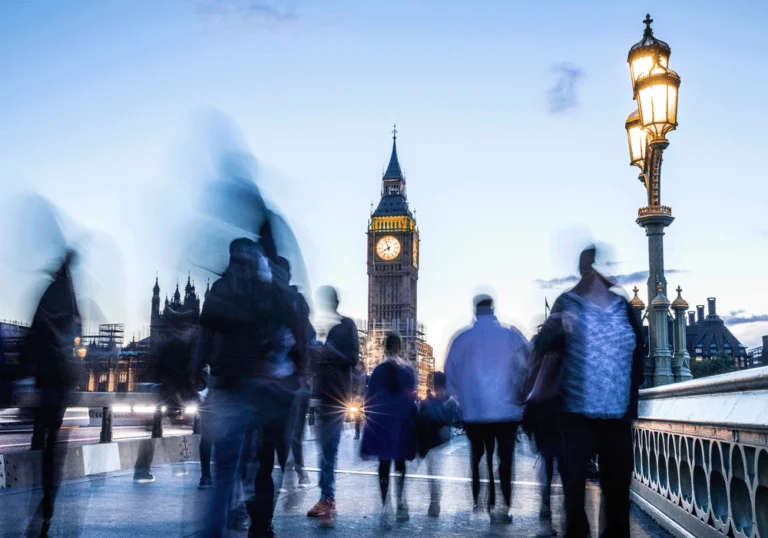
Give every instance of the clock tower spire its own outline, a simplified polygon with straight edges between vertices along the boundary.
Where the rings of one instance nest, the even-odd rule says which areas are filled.
[[[405,357],[416,363],[418,354],[416,342],[424,336],[417,322],[417,289],[419,262],[419,233],[415,219],[409,207],[406,195],[405,178],[397,154],[397,131],[396,126],[393,130],[393,144],[389,163],[382,177],[381,198],[369,221],[367,234],[368,304],[368,319],[369,341],[374,343],[390,331],[398,332],[405,342]],[[382,359],[373,355],[373,361]]]

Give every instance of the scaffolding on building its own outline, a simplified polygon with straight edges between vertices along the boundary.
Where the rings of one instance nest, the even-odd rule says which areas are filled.
[[[93,346],[106,349],[111,349],[122,346],[124,341],[124,324],[100,324],[97,333],[83,334],[80,341],[86,346]]]

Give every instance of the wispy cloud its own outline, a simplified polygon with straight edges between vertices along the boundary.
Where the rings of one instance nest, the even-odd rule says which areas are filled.
[[[297,0],[195,0],[201,14],[216,17],[236,16],[248,20],[275,22],[284,22],[296,18],[296,8]]]
[[[560,114],[568,111],[568,110],[577,108],[579,104],[578,97],[578,83],[584,76],[584,70],[580,67],[570,63],[560,63],[552,66],[551,71],[556,76],[556,80],[553,86],[548,93],[548,101],[550,114]]]
[[[578,275],[570,275],[563,277],[559,277],[548,279],[537,279],[533,282],[543,289],[551,289],[563,287],[569,285],[576,284],[580,278]],[[605,276],[618,285],[623,285],[642,282],[648,280],[648,271],[639,271],[631,273],[610,275]],[[686,272],[686,270],[668,269],[664,271],[667,274],[676,274]]]
[[[741,315],[745,311],[741,310],[742,311],[736,311],[740,314],[734,315],[733,316],[734,312],[731,312],[732,315],[723,317],[724,322],[729,325],[738,325],[762,322],[768,322],[768,314],[758,314],[745,316]]]

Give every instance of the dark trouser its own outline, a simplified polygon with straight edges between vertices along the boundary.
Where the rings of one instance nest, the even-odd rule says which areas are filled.
[[[286,420],[281,424],[276,422],[265,426],[261,428],[259,446],[257,455],[259,467],[255,479],[255,486],[254,495],[246,503],[248,512],[252,522],[252,529],[261,530],[268,528],[272,521],[276,499],[272,474],[276,451],[278,456],[278,461],[282,471],[284,471],[287,457],[286,424],[289,415],[286,413]]]
[[[633,460],[631,425],[630,419],[591,419],[581,415],[567,414],[563,416],[563,448],[560,466],[564,489],[567,523],[566,538],[583,538],[590,535],[589,525],[584,508],[587,465],[595,451],[600,461],[600,483],[603,497],[606,503],[607,526],[601,536],[605,538],[629,538],[629,493]]]
[[[143,439],[139,447],[134,469],[137,472],[149,472],[154,458],[154,439]]]
[[[511,507],[511,485],[514,451],[518,422],[500,422],[496,423],[474,423],[465,425],[470,442],[472,455],[472,489],[474,502],[477,503],[480,487],[479,464],[485,451],[489,477],[489,496],[488,501],[489,509],[495,505],[495,482],[493,468],[493,456],[496,445],[498,446],[498,453],[500,462],[499,469],[499,477],[503,496],[506,506]]]
[[[390,481],[390,472],[392,460],[380,460],[378,474],[379,476],[382,504],[386,504]],[[399,473],[398,488],[398,503],[400,503],[402,498],[405,482],[406,465],[404,460],[395,460],[395,470]]]
[[[359,411],[355,418],[355,437],[359,439],[361,432],[362,420],[362,416],[360,412]]]
[[[343,428],[343,420],[344,416],[343,412],[329,405],[324,405],[319,408],[320,420],[319,432],[320,452],[320,475],[319,484],[321,492],[321,499],[335,500],[335,470],[339,445]]]
[[[303,446],[306,419],[309,401],[309,393],[305,390],[301,390],[296,395],[293,405],[291,421],[290,446],[293,458],[295,471],[301,479],[305,474],[304,469]]]
[[[239,386],[222,389],[214,389],[209,396],[214,450],[216,454],[216,470],[214,481],[213,497],[208,507],[209,512],[206,518],[207,528],[204,535],[208,537],[222,537],[227,523],[227,509],[230,505],[231,495],[240,474],[243,457],[243,449],[253,430],[267,428],[275,424],[285,424],[293,397],[293,393],[284,390],[280,383],[267,380],[245,380]],[[270,498],[267,504],[271,507],[273,502]],[[267,515],[273,511],[270,507]],[[271,463],[268,470],[271,474]],[[272,455],[275,449],[273,444]]]
[[[43,519],[51,519],[54,511],[54,505],[60,477],[60,469],[62,461],[57,461],[56,446],[59,431],[61,427],[66,407],[59,405],[44,405],[36,409],[33,436],[37,439],[33,439],[33,448],[42,448],[42,482],[43,488],[42,511]]]
[[[199,448],[201,465],[201,473],[202,477],[211,478],[211,467],[212,439],[211,424],[210,409],[206,401],[200,407],[200,444]]]

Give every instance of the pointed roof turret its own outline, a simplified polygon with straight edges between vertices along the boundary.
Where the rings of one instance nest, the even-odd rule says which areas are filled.
[[[689,304],[682,298],[681,294],[682,290],[681,286],[678,286],[676,290],[678,295],[674,300],[671,305],[673,309],[677,309],[683,311],[687,310]]]
[[[643,309],[645,308],[645,305],[638,295],[639,290],[640,289],[636,286],[635,285],[632,291],[634,292],[634,296],[631,300],[630,303],[632,307]]]
[[[158,278],[156,275],[156,280],[155,284],[153,288],[153,294],[159,296],[160,290]]]
[[[173,296],[173,300],[174,304],[179,304],[181,300],[178,280],[177,282],[176,289],[174,294]]]
[[[383,179],[396,179],[404,181],[404,177],[400,166],[397,154],[396,141],[397,130],[395,125],[393,129],[393,146],[390,160],[387,168],[383,176]]]

